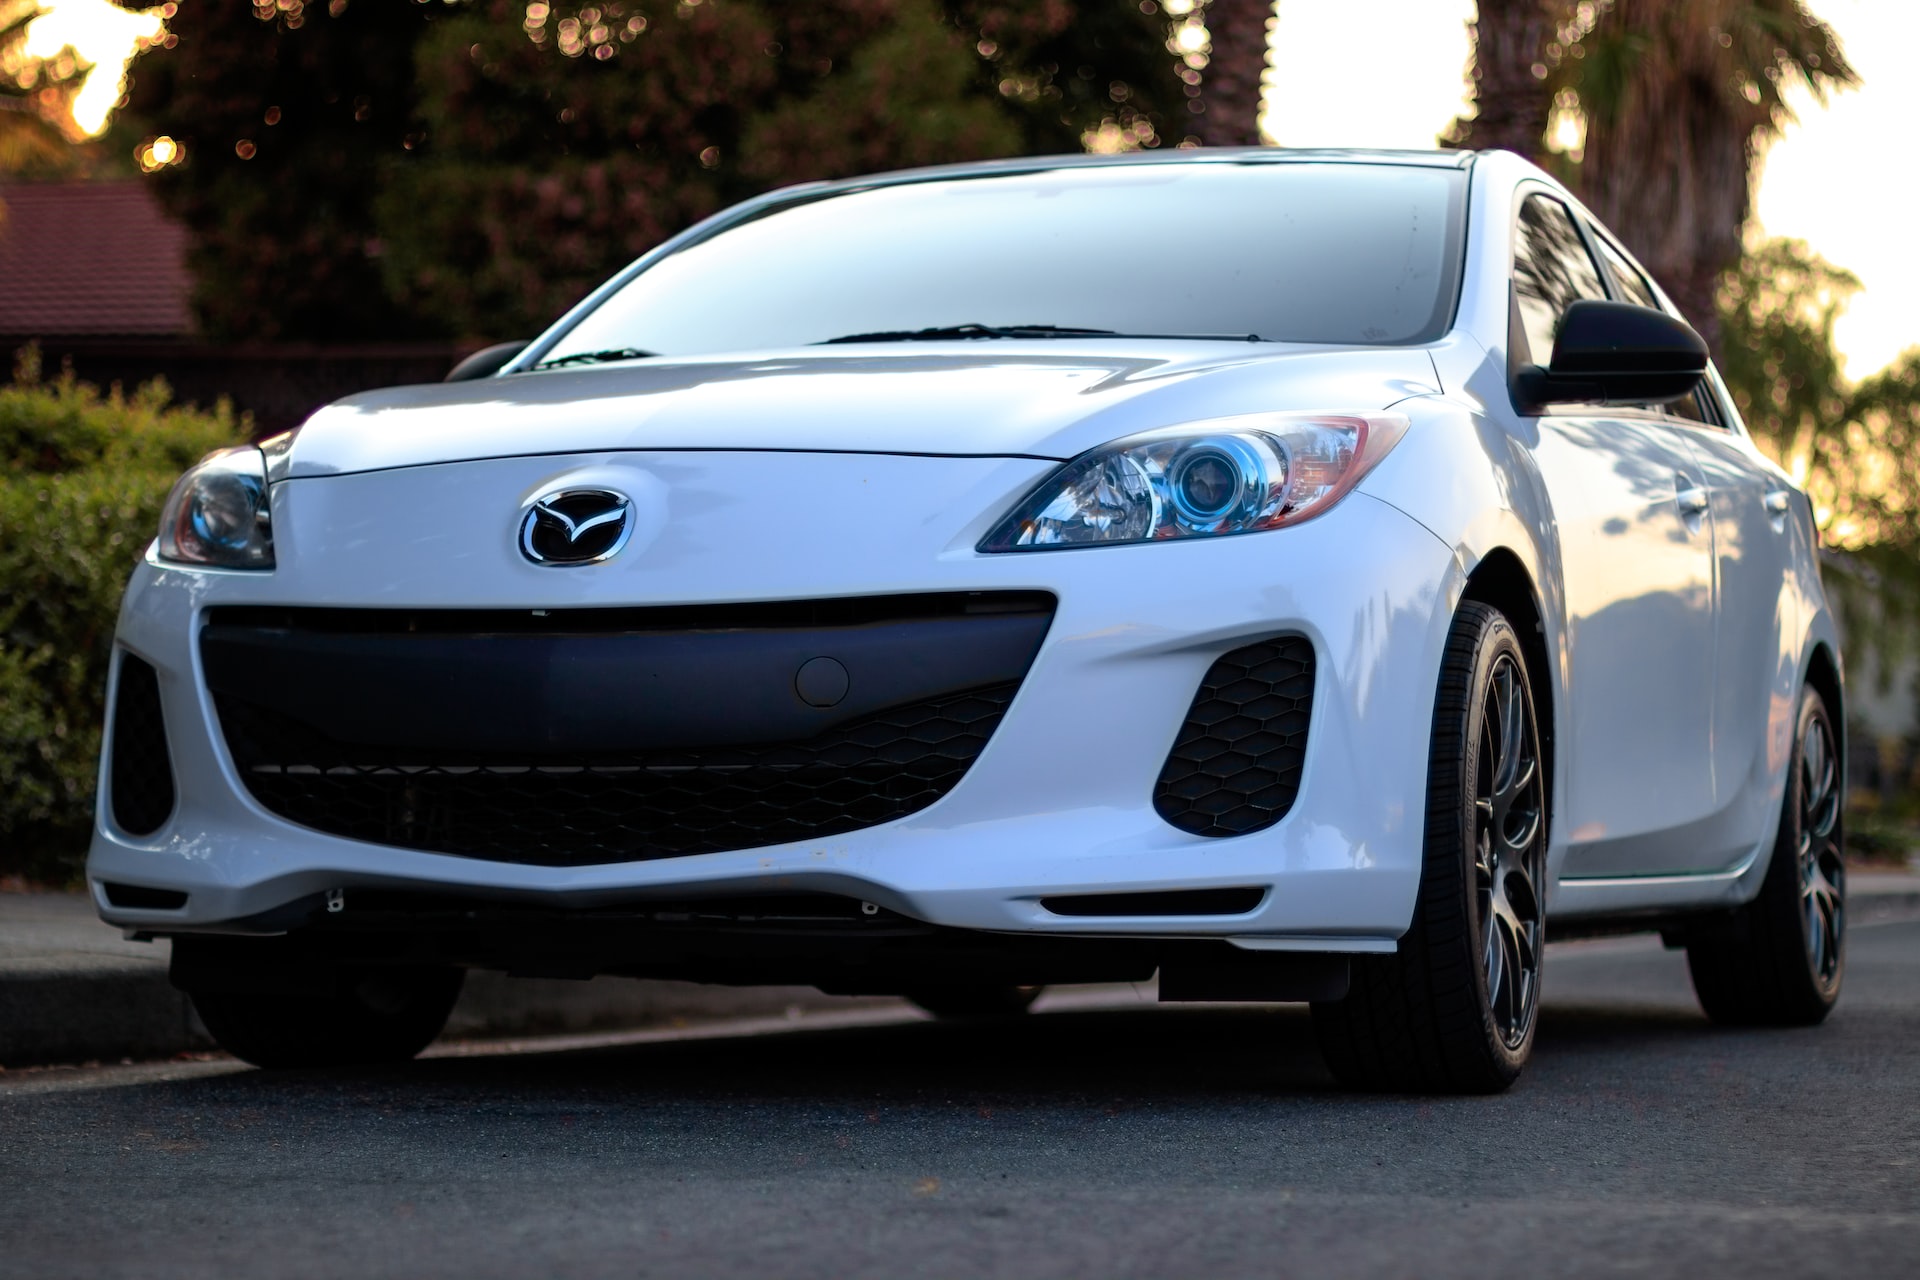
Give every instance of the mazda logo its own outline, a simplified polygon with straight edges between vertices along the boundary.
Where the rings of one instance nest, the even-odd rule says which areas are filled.
[[[551,566],[573,566],[607,561],[623,548],[632,530],[632,502],[625,494],[603,489],[574,489],[550,493],[535,500],[522,516],[519,534],[520,551],[532,563]]]

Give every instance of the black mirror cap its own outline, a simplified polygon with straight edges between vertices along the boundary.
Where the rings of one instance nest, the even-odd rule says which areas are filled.
[[[1537,405],[1578,402],[1623,404],[1667,402],[1690,394],[1706,370],[1710,355],[1705,341],[1685,322],[1660,311],[1630,303],[1582,299],[1571,304],[1563,316],[1548,368],[1533,366],[1519,372],[1516,389],[1524,402]]]
[[[445,376],[443,381],[451,383],[479,379],[491,376],[496,373],[530,345],[530,340],[520,340],[491,345],[473,353],[460,361]]]

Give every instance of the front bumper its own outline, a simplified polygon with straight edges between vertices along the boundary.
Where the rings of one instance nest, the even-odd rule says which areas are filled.
[[[1358,492],[1324,517],[1272,534],[1141,546],[984,556],[972,549],[988,524],[1053,465],[1040,460],[686,452],[501,459],[277,483],[272,498],[280,567],[271,574],[188,570],[149,560],[137,569],[123,605],[117,644],[156,668],[178,791],[171,817],[149,837],[117,831],[104,798],[88,867],[104,919],[156,933],[215,929],[336,889],[410,890],[491,896],[546,907],[601,905],[649,897],[809,891],[851,896],[930,924],[983,931],[1231,939],[1261,950],[1388,950],[1409,921],[1419,876],[1427,741],[1453,563],[1446,546],[1399,511]],[[558,867],[487,861],[331,837],[275,817],[246,791],[218,727],[198,641],[210,609],[228,606],[455,609],[625,607],[958,591],[1047,592],[1058,601],[1051,628],[994,736],[951,792],[910,817],[820,840],[630,862]],[[1318,655],[1313,719],[1299,795],[1285,819],[1265,831],[1224,839],[1183,834],[1154,812],[1152,790],[1202,676],[1221,653],[1284,632],[1307,636]],[[511,516],[525,495],[560,481],[617,485],[647,513],[625,552],[605,565],[558,571],[529,565],[514,551]],[[1044,908],[1043,897],[1244,887],[1268,890],[1253,911],[1223,916],[1062,916]],[[105,882],[187,893],[174,911],[112,906],[99,888]]]

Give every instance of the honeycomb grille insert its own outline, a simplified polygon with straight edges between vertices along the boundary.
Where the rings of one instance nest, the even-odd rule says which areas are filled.
[[[115,824],[128,835],[145,836],[157,832],[171,814],[175,801],[175,789],[155,668],[132,654],[122,654],[114,716],[109,785],[111,808]]]
[[[1166,822],[1191,834],[1214,837],[1242,835],[1272,826],[1290,810],[1299,788],[1310,721],[1314,679],[1314,654],[1309,640],[1292,635],[1261,642],[1226,653],[1208,670],[1155,787],[1154,808]]]
[[[224,732],[247,788],[264,806],[295,823],[355,840],[505,862],[566,867],[663,858],[826,838],[900,818],[930,805],[953,788],[981,751],[1013,698],[1017,681],[897,706],[798,743],[671,749],[616,756],[465,759],[388,747],[374,751],[330,745],[299,722],[229,697],[215,700]]]

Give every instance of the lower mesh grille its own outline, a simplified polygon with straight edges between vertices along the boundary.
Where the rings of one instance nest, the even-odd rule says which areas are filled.
[[[1302,636],[1280,637],[1231,651],[1208,670],[1156,785],[1155,810],[1172,825],[1191,834],[1219,837],[1241,835],[1275,825],[1291,808],[1299,788],[1311,712],[1315,658],[1311,643]]]
[[[362,841],[503,861],[558,866],[630,861],[756,847],[837,835],[900,818],[928,806],[954,786],[979,754],[1008,706],[1018,685],[1004,684],[894,707],[800,743],[668,749],[614,756],[464,759],[387,748],[375,753],[330,745],[296,722],[233,699],[216,699],[223,730],[248,789],[264,806],[301,825]]]
[[[159,830],[171,813],[176,798],[155,668],[132,654],[121,655],[111,746],[110,799],[114,821],[127,835],[144,836]]]

